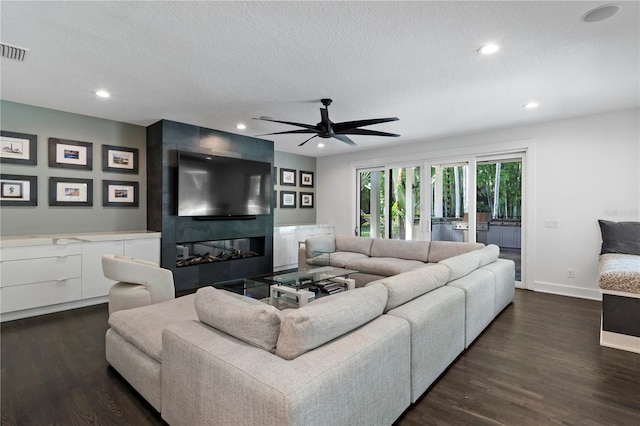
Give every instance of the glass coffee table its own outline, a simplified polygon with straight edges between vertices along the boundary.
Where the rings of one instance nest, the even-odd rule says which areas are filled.
[[[351,290],[355,288],[355,280],[348,276],[359,271],[329,266],[323,266],[323,267],[315,268],[302,272],[292,272],[264,277],[264,279],[272,283],[270,290],[270,304],[278,308],[281,308],[281,302],[285,302],[287,306],[300,307],[317,298],[343,291]]]

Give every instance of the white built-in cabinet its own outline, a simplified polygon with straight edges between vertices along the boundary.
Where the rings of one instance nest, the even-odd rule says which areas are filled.
[[[319,225],[303,225],[281,226],[275,227],[273,237],[274,244],[273,257],[273,267],[274,271],[279,271],[298,267],[298,250],[299,242],[304,242],[306,238],[322,235],[334,235],[334,226],[330,225]]]
[[[160,263],[160,233],[143,231],[131,232],[103,233],[45,236],[9,237],[0,239],[0,316],[2,321],[21,318],[106,302],[109,289],[114,282],[103,277],[101,259],[103,254],[121,254]]]

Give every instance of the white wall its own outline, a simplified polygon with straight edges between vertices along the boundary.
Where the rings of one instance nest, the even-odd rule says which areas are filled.
[[[359,151],[353,154],[317,158],[317,222],[335,225],[335,233],[353,235],[355,194],[353,169],[359,165],[385,164],[409,160],[432,160],[464,154],[492,153],[504,149],[527,148],[528,176],[525,234],[526,272],[524,286],[530,289],[585,298],[600,299],[598,288],[598,257],[601,241],[597,219],[620,221],[640,221],[640,110],[632,109],[529,126],[494,131],[414,144],[397,145],[392,148]],[[545,219],[559,220],[559,229],[545,228]],[[567,278],[568,268],[575,269],[575,278]]]

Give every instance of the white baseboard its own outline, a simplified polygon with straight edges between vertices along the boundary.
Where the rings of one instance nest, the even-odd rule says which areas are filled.
[[[566,296],[600,301],[603,299],[599,289],[589,289],[552,283],[538,282],[534,282],[533,290],[535,291]]]
[[[600,345],[617,349],[624,350],[636,353],[640,353],[640,337],[626,335],[607,331],[601,330],[600,341]]]

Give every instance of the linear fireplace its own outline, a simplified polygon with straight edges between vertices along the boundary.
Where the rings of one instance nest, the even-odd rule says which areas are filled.
[[[177,256],[176,261],[176,267],[181,267],[220,262],[251,258],[264,255],[265,237],[252,237],[250,238],[240,238],[182,243],[176,245]]]

